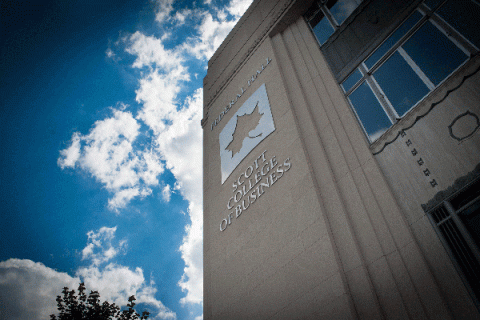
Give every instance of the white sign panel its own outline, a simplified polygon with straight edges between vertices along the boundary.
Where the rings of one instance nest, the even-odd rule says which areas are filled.
[[[267,94],[265,84],[262,84],[247,100],[238,110],[226,125],[219,135],[221,164],[222,185],[232,172],[247,155],[262,141],[275,130],[275,127]]]

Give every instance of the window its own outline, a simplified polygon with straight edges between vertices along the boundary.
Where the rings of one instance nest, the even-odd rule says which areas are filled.
[[[438,207],[429,212],[428,216],[444,246],[454,262],[470,292],[478,301],[480,298],[480,194],[480,180],[478,180],[466,188],[443,203]]]
[[[361,0],[345,0],[329,1],[323,0],[325,1],[317,1],[308,11],[305,16],[309,24],[321,45],[325,43],[334,32],[357,7],[361,2]]]
[[[375,141],[389,128],[399,120],[450,75],[472,56],[478,53],[480,45],[480,29],[476,25],[480,12],[480,5],[478,0],[426,0],[363,61],[341,84],[350,103],[370,142]],[[361,1],[356,0],[346,1],[319,1],[306,13],[306,18],[320,44],[325,43],[342,22],[354,11]]]

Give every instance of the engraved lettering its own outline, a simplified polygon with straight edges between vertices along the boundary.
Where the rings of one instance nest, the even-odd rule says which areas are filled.
[[[239,186],[243,185],[244,181],[240,182],[240,178],[244,175],[240,175],[237,181],[238,185]]]
[[[261,182],[259,186],[261,191],[261,194],[265,193],[264,192],[263,186],[264,187],[270,188],[268,187],[270,187],[269,180],[267,177],[267,182],[265,183]]]
[[[248,199],[247,197],[247,200],[243,200],[242,203],[243,210],[245,210],[249,207],[250,203],[251,202],[247,201]],[[245,205],[245,203],[248,203],[248,205]]]
[[[255,184],[257,184],[262,178],[260,171],[259,173],[258,171],[255,175]]]
[[[287,158],[284,162],[284,166],[286,167],[284,171],[287,172],[290,168],[291,167],[290,158]]]
[[[265,162],[266,161],[265,156],[265,154],[267,150],[266,150],[257,158],[258,160],[261,156],[262,160],[262,162]],[[257,167],[258,169],[258,166]]]
[[[254,168],[253,170],[253,166],[249,166],[246,170],[244,174],[245,178],[249,178],[253,172]],[[247,174],[247,173],[249,169],[251,170],[249,174]]]
[[[250,203],[252,203],[252,205],[255,201],[257,197],[255,193],[255,191],[251,193],[250,196]]]
[[[283,176],[284,172],[284,168],[283,170],[281,163],[277,168],[277,174],[279,175],[277,175],[279,179]]]
[[[227,219],[223,219],[220,224],[220,231],[224,231],[227,227]],[[222,227],[224,224],[225,226],[222,228]]]
[[[224,112],[222,111],[223,115],[216,118],[214,120],[211,125],[211,131],[213,131],[213,128],[216,127],[223,117],[232,107],[238,100],[246,91],[246,89],[242,86],[240,89],[240,93],[236,93],[235,99],[231,100],[228,106],[226,107]],[[262,73],[262,72],[266,67],[266,66],[273,60],[267,57],[266,59],[266,63],[265,65],[261,64],[260,70],[257,70],[255,74],[251,76],[251,77],[247,82],[248,87],[250,87],[252,83],[256,80],[257,76]]]
[[[236,215],[237,219],[241,214],[242,212],[242,208],[239,204],[236,208]]]
[[[270,163],[270,168],[273,169],[277,164],[277,160],[276,162],[275,156],[271,158]]]
[[[270,186],[274,184],[278,179],[278,178],[275,174],[275,172],[272,172],[269,177],[270,179]]]
[[[243,196],[242,191],[243,190],[238,190],[235,194],[234,198],[235,202],[239,202]],[[237,195],[240,194],[240,195],[237,200]]]
[[[227,208],[228,210],[226,218],[221,220],[220,225],[220,231],[223,231],[232,223],[235,218],[239,218],[242,213],[246,210],[271,187],[291,168],[291,163],[290,158],[286,158],[281,164],[277,159],[276,156],[268,157],[266,155],[267,150],[264,150],[251,164],[247,166],[244,172],[232,183],[233,191],[232,197],[227,200]],[[264,175],[267,179],[261,179]]]
[[[262,176],[266,175],[270,170],[269,164],[268,162],[262,167],[261,172]],[[265,172],[264,173],[265,168],[267,168]]]
[[[233,206],[231,204],[232,200],[234,200],[234,197],[231,197],[227,203],[227,209],[229,209],[229,210],[233,208]]]

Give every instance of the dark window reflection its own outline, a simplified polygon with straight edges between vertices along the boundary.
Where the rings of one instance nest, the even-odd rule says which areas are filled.
[[[468,0],[456,0],[454,1],[450,1],[443,6],[438,10],[438,14],[446,21],[469,40],[478,47],[480,47],[480,29],[479,25],[480,17],[480,5]]]
[[[313,28],[314,33],[320,43],[320,44],[324,44],[333,33],[334,31],[333,27],[331,25],[328,20],[324,16]]]
[[[413,70],[401,56],[398,52],[395,52],[377,71],[374,76],[380,86],[383,90],[397,112],[399,116],[403,116],[407,111],[430,91]]]
[[[402,47],[427,76],[434,85],[438,85],[442,81],[468,58],[460,49],[435,27],[430,22],[426,22]]]
[[[391,125],[390,121],[383,110],[380,104],[374,95],[372,91],[366,82],[365,82],[357,88],[349,97],[350,100],[360,120],[363,125],[365,130],[372,141],[376,140],[379,136],[385,132]]]
[[[415,11],[410,18],[409,18],[389,37],[365,62],[365,63],[369,69],[396,43],[422,18],[422,14],[416,11]]]
[[[352,88],[362,77],[362,75],[361,73],[357,68],[343,83],[342,85],[345,91],[346,92]]]
[[[355,9],[358,6],[355,0],[339,0],[333,6],[330,10],[336,21],[339,25],[343,23],[343,22]]]

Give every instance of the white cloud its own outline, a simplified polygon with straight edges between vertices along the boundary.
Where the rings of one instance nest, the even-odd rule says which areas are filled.
[[[248,8],[252,2],[252,0],[231,0],[230,4],[227,7],[227,11],[238,18],[242,16]]]
[[[185,262],[184,274],[179,282],[179,286],[188,294],[180,300],[182,304],[189,303],[202,303],[203,299],[203,222],[201,218],[202,212],[202,207],[194,203],[190,202],[189,209],[189,213],[193,224],[186,226],[186,235],[180,248],[182,254],[182,258]]]
[[[177,102],[176,98],[181,88],[179,83],[190,79],[183,66],[179,66],[167,74],[161,73],[159,69],[154,70],[144,78],[140,80],[140,87],[136,92],[136,100],[143,105],[136,118],[142,121],[151,128],[156,135],[164,131],[170,125],[168,124],[177,111]]]
[[[102,300],[106,300],[114,303],[120,306],[125,305],[131,295],[135,295],[136,299],[136,303],[144,303],[148,305],[150,309],[155,308],[153,315],[157,314],[157,317],[161,319],[176,319],[176,314],[164,306],[163,303],[155,298],[155,294],[157,290],[153,281],[146,283],[142,269],[138,267],[132,270],[130,268],[113,263],[110,263],[102,268],[95,266],[84,267],[77,270],[76,275],[83,279],[88,290],[95,290],[99,291]]]
[[[156,13],[155,20],[160,23],[163,23],[169,16],[173,9],[173,0],[157,0],[157,6],[155,12]]]
[[[114,59],[116,56],[116,54],[110,49],[112,48],[108,48],[105,53],[108,58],[110,58]]]
[[[91,260],[88,266],[79,268],[76,272],[76,276],[81,278],[89,290],[98,290],[102,299],[112,302],[120,306],[125,305],[131,295],[135,295],[136,299],[136,303],[144,303],[154,308],[158,318],[163,319],[176,319],[175,313],[166,308],[163,303],[155,298],[156,289],[153,279],[147,284],[144,277],[142,269],[138,267],[134,270],[111,261],[119,252],[124,251],[127,245],[127,240],[115,241],[115,234],[118,227],[103,227],[96,231],[90,231],[87,233],[88,239],[87,245],[82,251],[82,260]]]
[[[228,20],[224,11],[213,8],[211,12],[196,10],[194,16],[187,10],[175,15],[177,21],[183,24],[188,17],[202,18],[197,29],[198,36],[189,38],[183,45],[168,51],[163,44],[164,38],[156,38],[136,32],[131,38],[132,44],[126,51],[136,56],[134,67],[146,67],[151,70],[139,82],[136,99],[143,105],[136,118],[144,122],[153,130],[156,142],[155,147],[165,164],[166,168],[172,172],[177,180],[175,187],[189,203],[188,212],[192,223],[186,226],[184,239],[180,249],[185,265],[184,273],[178,285],[187,293],[185,297],[181,299],[182,303],[202,304],[203,298],[203,265],[202,174],[202,130],[199,124],[203,116],[202,89],[198,89],[182,104],[176,99],[182,89],[181,83],[189,80],[186,64],[191,57],[205,61],[212,56],[251,2],[233,0],[227,8],[228,13],[234,16],[234,20]]]
[[[215,51],[221,44],[230,31],[235,25],[238,19],[232,20],[225,20],[226,16],[222,16],[221,12],[217,11],[217,14],[220,13],[220,19],[215,18],[211,13],[207,12],[204,13],[202,22],[197,29],[199,35],[190,39],[185,45],[185,49],[193,54],[198,59],[207,60],[212,56]]]
[[[214,8],[209,0],[203,2],[211,7],[203,11],[197,8],[180,10],[173,14],[173,0],[157,0],[156,21],[161,24],[166,21],[184,24],[189,19],[200,22],[195,29],[197,35],[189,38],[182,44],[170,49],[164,42],[169,40],[170,34],[165,33],[158,38],[138,31],[123,40],[127,45],[125,51],[136,58],[131,67],[141,69],[142,74],[136,94],[136,100],[141,106],[135,116],[124,110],[114,110],[114,117],[96,122],[88,135],[74,134],[70,146],[60,152],[59,167],[64,168],[77,166],[89,172],[114,195],[109,201],[109,207],[114,210],[125,207],[132,199],[144,197],[152,192],[152,187],[159,184],[158,177],[166,167],[176,178],[175,188],[189,202],[188,211],[191,222],[185,229],[185,235],[180,249],[185,265],[184,273],[178,284],[187,294],[180,302],[185,303],[201,304],[203,299],[203,272],[202,235],[203,231],[202,208],[202,130],[199,123],[202,118],[202,88],[197,89],[192,95],[183,91],[190,80],[188,65],[192,62],[201,62],[206,64],[206,60],[211,57],[252,1],[233,0],[223,9]],[[148,150],[139,150],[133,146],[138,136],[141,122],[153,132]],[[106,285],[107,273],[101,275],[94,267],[82,269],[82,274],[87,274]],[[132,279],[142,280],[144,275],[136,271],[130,271]],[[164,199],[168,199],[171,191],[168,185],[162,191]],[[116,270],[120,267],[110,263],[104,271]],[[179,100],[179,95],[189,96],[183,101]],[[108,258],[102,255],[98,261]]]
[[[151,193],[151,187],[160,184],[157,178],[164,170],[158,155],[152,150],[135,150],[133,145],[139,134],[140,125],[130,112],[113,109],[113,116],[96,122],[88,135],[83,135],[77,132],[73,134],[70,146],[60,152],[58,163],[62,169],[69,167],[73,168],[77,165],[89,173],[104,185],[106,189],[114,194],[108,204],[110,209],[117,210],[124,207],[135,197],[145,197]],[[125,105],[119,105],[120,109],[125,109]]]
[[[135,295],[137,303],[145,303],[155,319],[176,319],[176,314],[164,306],[162,302],[154,297],[157,291],[153,279],[148,284],[143,274],[143,270],[138,267],[132,270],[128,267],[117,264],[111,261],[116,255],[126,247],[126,240],[115,241],[116,228],[103,227],[96,231],[87,232],[88,240],[87,246],[82,250],[82,260],[89,260],[89,265],[78,269],[73,277],[66,273],[59,272],[40,263],[29,260],[15,259],[0,262],[0,318],[12,320],[42,319],[49,319],[49,315],[57,313],[55,297],[60,294],[64,286],[77,291],[80,280],[84,282],[88,291],[97,290],[100,294],[100,299],[122,306],[126,305],[129,297]]]
[[[72,277],[66,273],[58,272],[40,263],[29,260],[13,259],[0,262],[0,318],[12,320],[43,319],[49,319],[49,315],[57,311],[55,298],[61,293],[63,287],[76,288],[79,283],[79,277]]]
[[[126,240],[121,240],[115,248],[113,242],[115,235],[117,227],[107,228],[109,227],[103,227],[98,230],[98,232],[90,231],[87,234],[88,238],[88,242],[86,247],[82,251],[82,260],[90,259],[93,266],[97,266],[101,264],[109,261],[117,255],[120,251],[125,250],[127,244]]]
[[[169,202],[170,202],[171,197],[171,193],[172,193],[170,185],[167,184],[163,189],[162,192],[162,196],[164,201],[168,203]]]
[[[184,24],[187,19],[192,15],[194,11],[190,9],[183,9],[185,10],[180,10],[176,12],[174,16],[174,20],[177,22],[177,26]]]
[[[184,107],[173,116],[171,116],[171,124],[165,131],[158,135],[157,140],[159,150],[166,162],[166,166],[174,175],[177,181],[176,187],[189,203],[188,212],[192,223],[186,227],[186,233],[180,250],[186,265],[183,276],[179,284],[183,290],[187,292],[187,296],[182,299],[182,303],[201,303],[203,299],[203,231],[202,208],[203,204],[202,181],[202,165],[203,161],[202,142],[202,130],[199,124],[202,117],[202,89],[197,89],[193,96],[188,98]]]
[[[182,63],[183,60],[179,54],[173,50],[166,49],[163,44],[161,39],[156,38],[152,36],[147,36],[138,31],[129,37],[130,44],[125,51],[137,57],[132,66],[136,68],[141,68],[146,66],[151,67],[155,66],[167,72]]]
[[[161,58],[150,54],[143,54],[141,50],[151,51],[151,46],[162,47],[159,43],[160,39],[144,41],[146,37],[139,35],[135,35],[133,43],[134,48],[127,49],[128,52],[137,52],[139,56],[144,57],[135,66],[148,66],[153,68],[144,78],[139,81],[140,85],[136,98],[142,106],[137,115],[137,119],[143,121],[154,132],[155,140],[155,149],[165,163],[166,168],[172,172],[176,179],[176,187],[185,199],[189,201],[189,213],[192,224],[187,226],[183,244],[180,249],[186,265],[184,275],[179,283],[182,289],[187,292],[187,296],[181,302],[201,303],[203,298],[202,219],[202,132],[200,125],[202,114],[202,89],[197,89],[191,97],[190,95],[179,109],[177,97],[181,90],[181,82],[189,80],[186,68],[178,60],[176,66],[166,65]],[[170,72],[166,75],[157,65],[165,65]],[[148,42],[152,45],[143,45]]]
[[[66,167],[75,167],[76,162],[78,161],[81,155],[80,150],[81,146],[80,143],[81,139],[81,135],[77,132],[76,132],[72,135],[70,147],[66,149],[60,151],[60,157],[59,157],[57,162],[59,166],[63,169]]]
[[[246,11],[252,2],[252,0],[232,0],[226,7],[225,9],[213,8],[209,11],[198,12],[194,13],[196,17],[202,17],[201,23],[196,27],[197,31],[197,35],[188,39],[188,40],[184,45],[184,49],[194,55],[197,59],[204,60],[208,60],[213,54],[236,24],[245,11]],[[233,19],[228,19],[227,13],[233,16]],[[205,4],[210,5],[211,1],[206,1]]]

